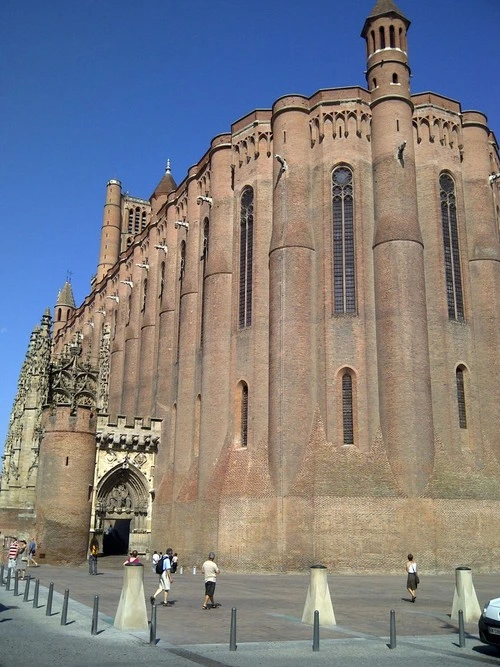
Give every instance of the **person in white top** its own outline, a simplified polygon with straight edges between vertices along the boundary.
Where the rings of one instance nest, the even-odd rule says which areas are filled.
[[[208,560],[205,561],[202,566],[202,571],[205,576],[205,595],[202,607],[201,607],[204,611],[210,608],[215,609],[217,606],[214,601],[214,595],[216,583],[216,576],[221,572],[215,562],[215,553],[211,551],[208,555]],[[208,604],[210,600],[210,607]]]
[[[411,552],[407,557],[408,558],[406,566],[407,576],[407,589],[411,596],[411,602],[414,603],[416,599],[417,581],[417,565]]]

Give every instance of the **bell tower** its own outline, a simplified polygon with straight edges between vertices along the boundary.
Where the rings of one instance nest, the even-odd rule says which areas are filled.
[[[391,466],[402,490],[411,497],[422,494],[432,472],[434,453],[433,417],[432,412],[423,243],[418,218],[416,173],[412,123],[413,107],[410,91],[410,69],[408,61],[407,33],[410,23],[391,0],[378,0],[361,33],[367,43],[367,81],[371,96],[372,125],[371,129],[374,211],[374,228],[373,245],[380,421],[383,438]]]

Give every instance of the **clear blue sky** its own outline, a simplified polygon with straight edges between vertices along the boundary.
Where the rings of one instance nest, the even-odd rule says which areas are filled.
[[[278,97],[290,93],[313,94],[317,89],[364,84],[365,47],[359,33],[376,0],[211,0],[44,0],[0,0],[0,187],[3,241],[0,268],[0,453],[3,447],[20,370],[31,334],[47,306],[52,308],[70,270],[77,306],[83,301],[96,268],[106,181],[117,177],[130,194],[148,199],[162,175],[167,157],[171,159],[173,176],[180,183],[189,167],[201,158],[215,135],[230,130],[231,123],[256,108],[269,108]],[[400,0],[395,2],[411,21],[409,47],[413,93],[431,90],[462,102],[462,110],[479,109],[487,114],[490,126],[500,139],[499,0]]]

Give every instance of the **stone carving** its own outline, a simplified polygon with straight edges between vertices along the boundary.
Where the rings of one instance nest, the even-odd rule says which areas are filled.
[[[109,324],[104,324],[100,343],[99,356],[98,394],[97,403],[99,411],[106,413],[108,408],[109,382],[110,358],[110,351],[111,329]]]
[[[147,456],[144,453],[140,452],[134,457],[133,462],[138,468],[141,468],[147,460]]]
[[[132,507],[132,501],[130,497],[129,491],[125,484],[119,482],[110,492],[106,500],[106,513],[113,513],[130,512]]]

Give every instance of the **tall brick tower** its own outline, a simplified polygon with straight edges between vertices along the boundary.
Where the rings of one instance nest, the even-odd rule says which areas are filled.
[[[104,208],[98,269],[97,276],[97,283],[101,280],[110,268],[116,264],[120,252],[121,234],[121,181],[113,179],[107,183],[106,194],[106,200]]]
[[[371,96],[372,125],[371,132],[375,224],[373,246],[380,412],[382,434],[392,469],[403,491],[411,497],[422,493],[432,471],[434,445],[424,267],[424,251],[418,216],[416,175],[412,125],[413,113],[409,82],[410,78],[407,49],[407,30],[410,23],[391,0],[379,0],[365,23],[362,34],[367,44],[367,81]]]

